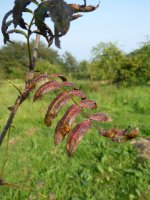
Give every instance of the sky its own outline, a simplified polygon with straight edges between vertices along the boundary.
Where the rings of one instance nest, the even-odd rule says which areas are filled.
[[[59,54],[63,54],[66,51],[68,51],[79,60],[83,60],[85,59],[90,60],[91,56],[91,51],[94,46],[101,42],[117,42],[118,46],[125,52],[130,52],[139,47],[140,47],[141,43],[145,41],[150,38],[150,0],[101,0],[99,8],[95,11],[90,13],[82,13],[84,16],[72,22],[69,31],[66,35],[61,38],[61,50],[57,49],[53,44],[51,48],[58,50]],[[0,0],[2,4],[1,3],[0,10],[0,24],[1,24],[4,14],[12,8],[14,0]],[[66,0],[67,3],[83,4],[83,0]],[[87,5],[97,5],[100,0],[87,0]],[[13,37],[13,39],[18,40],[23,40],[18,34]],[[0,32],[0,46],[4,45],[3,44],[3,38]],[[46,41],[43,38],[42,41]]]

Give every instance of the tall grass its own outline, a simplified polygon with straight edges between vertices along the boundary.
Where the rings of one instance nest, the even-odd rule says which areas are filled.
[[[29,98],[20,108],[17,114],[10,132],[8,156],[6,152],[6,145],[7,137],[0,150],[0,171],[6,158],[7,160],[3,174],[4,180],[9,183],[14,183],[21,186],[22,188],[8,186],[4,187],[0,186],[0,200],[9,200],[44,199],[44,194],[48,199],[69,200],[105,200],[109,199],[114,200],[131,200],[135,199],[144,200],[149,200],[150,186],[149,188],[150,178],[150,162],[140,159],[136,149],[130,143],[116,144],[104,138],[100,137],[94,128],[89,131],[79,146],[75,154],[70,158],[67,157],[65,150],[65,140],[61,144],[55,147],[53,141],[54,130],[56,123],[66,109],[62,110],[52,127],[48,128],[44,126],[43,119],[49,102],[54,96],[54,94],[49,94],[44,97],[42,101],[32,104],[32,97]],[[85,89],[88,97],[97,101],[99,111],[104,111],[110,115],[114,121],[110,124],[102,125],[102,127],[112,127],[125,128],[128,126],[138,126],[140,129],[140,137],[147,137],[150,133],[150,106],[149,102],[150,96],[149,87],[117,88],[113,85],[105,86],[100,86],[95,93],[88,83],[77,82],[78,86]],[[5,82],[0,84],[0,128],[2,129],[9,113],[7,107],[13,105],[17,92]],[[15,82],[21,89],[23,85],[20,81],[16,80]],[[32,188],[32,191],[27,190]]]

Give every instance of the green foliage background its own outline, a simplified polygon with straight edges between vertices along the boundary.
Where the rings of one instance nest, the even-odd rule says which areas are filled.
[[[41,200],[45,199],[66,200],[121,200],[149,200],[150,186],[149,188],[150,178],[150,161],[140,158],[136,148],[130,143],[117,144],[112,142],[107,139],[100,136],[97,131],[93,128],[85,135],[73,157],[69,158],[65,151],[65,139],[59,146],[54,146],[53,136],[57,121],[61,118],[67,107],[62,110],[50,128],[45,127],[43,120],[48,105],[54,97],[54,93],[50,93],[44,96],[42,101],[32,104],[32,100],[33,94],[20,108],[17,114],[11,129],[9,141],[8,154],[6,152],[6,138],[1,148],[0,155],[0,172],[6,159],[7,159],[6,165],[3,174],[3,178],[9,183],[14,183],[23,188],[11,187],[13,186],[0,187],[0,200],[17,200],[36,199]],[[125,128],[129,125],[139,127],[140,133],[139,137],[148,137],[150,132],[149,115],[150,117],[150,107],[149,100],[150,98],[149,87],[142,86],[126,88],[124,87],[118,88],[112,85],[104,86],[100,85],[98,90],[94,91],[92,85],[88,82],[75,81],[81,89],[85,89],[88,97],[97,101],[99,111],[103,111],[107,113],[113,118],[113,122],[109,124],[102,124],[101,127],[110,127]],[[0,101],[1,108],[0,113],[0,124],[2,128],[9,114],[7,107],[12,105],[18,93],[6,82],[1,82],[0,93],[2,97]],[[20,88],[24,87],[23,81],[17,80],[12,81]],[[42,194],[49,198],[44,198],[41,194]],[[33,189],[29,192],[27,189]]]
[[[127,54],[120,49],[116,43],[109,42],[107,43],[100,43],[93,48],[91,53],[92,57],[91,61],[85,60],[79,62],[70,52],[66,52],[60,56],[57,51],[53,49],[48,49],[42,42],[39,49],[39,59],[38,59],[36,71],[44,72],[57,73],[61,72],[71,78],[74,78],[79,80],[83,80],[100,81],[106,83],[114,83],[118,85],[123,85],[127,86],[134,85],[146,85],[150,83],[150,42],[146,41],[139,48],[132,52]],[[28,56],[25,43],[18,42],[14,45],[10,45],[0,48],[0,70],[3,75],[8,78],[24,78],[27,71]],[[32,49],[33,47],[33,41],[32,43]]]

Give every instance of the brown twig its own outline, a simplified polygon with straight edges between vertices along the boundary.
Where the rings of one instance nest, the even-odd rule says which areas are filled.
[[[1,145],[10,127],[13,122],[13,120],[19,107],[28,97],[32,89],[33,88],[27,89],[26,90],[26,86],[24,92],[20,93],[20,94],[17,98],[12,109],[7,121],[1,133],[0,134],[0,145]],[[29,67],[29,71],[27,75],[27,81],[25,82],[30,83],[33,78],[34,71],[35,67],[35,63],[37,58],[37,52],[40,41],[40,37],[38,36],[36,36],[35,45],[33,50],[32,63],[31,67],[33,68]]]
[[[29,95],[29,91],[24,91],[26,92],[21,93],[17,98],[13,107],[12,108],[11,112],[7,121],[0,135],[0,145],[1,145],[4,139],[6,134],[10,127],[13,121],[15,115],[19,107]]]

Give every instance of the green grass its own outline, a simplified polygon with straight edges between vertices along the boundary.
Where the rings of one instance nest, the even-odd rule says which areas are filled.
[[[7,160],[3,174],[3,178],[6,182],[20,185],[23,189],[9,186],[4,187],[0,186],[0,200],[18,200],[37,199],[39,200],[46,199],[41,195],[50,196],[49,199],[66,200],[105,200],[109,199],[114,200],[132,200],[136,199],[143,200],[149,200],[150,186],[150,162],[139,158],[137,151],[129,142],[122,144],[116,144],[106,139],[99,136],[94,127],[90,130],[82,141],[74,155],[70,158],[66,155],[65,148],[65,140],[61,144],[55,147],[53,140],[54,131],[56,124],[66,109],[66,107],[61,112],[51,128],[45,127],[43,122],[44,114],[48,105],[54,94],[48,94],[42,101],[32,104],[32,95],[19,109],[11,129],[9,142],[8,155],[6,153],[6,138],[0,150],[0,171],[7,157]],[[108,125],[103,124],[102,127],[112,127],[125,128],[130,125],[134,127],[137,126],[140,128],[140,137],[148,137],[150,133],[150,107],[149,100],[150,98],[149,87],[117,88],[114,86],[101,86],[97,92],[92,91],[88,83],[76,82],[80,87],[86,90],[87,96],[91,99],[95,99],[98,104],[98,110],[106,112],[113,118],[113,122]],[[6,83],[0,83],[0,128],[2,129],[4,124],[7,119],[9,112],[6,107],[13,105],[17,94],[14,88]],[[22,89],[23,84],[16,79],[15,84]],[[27,190],[32,188],[32,192]]]

